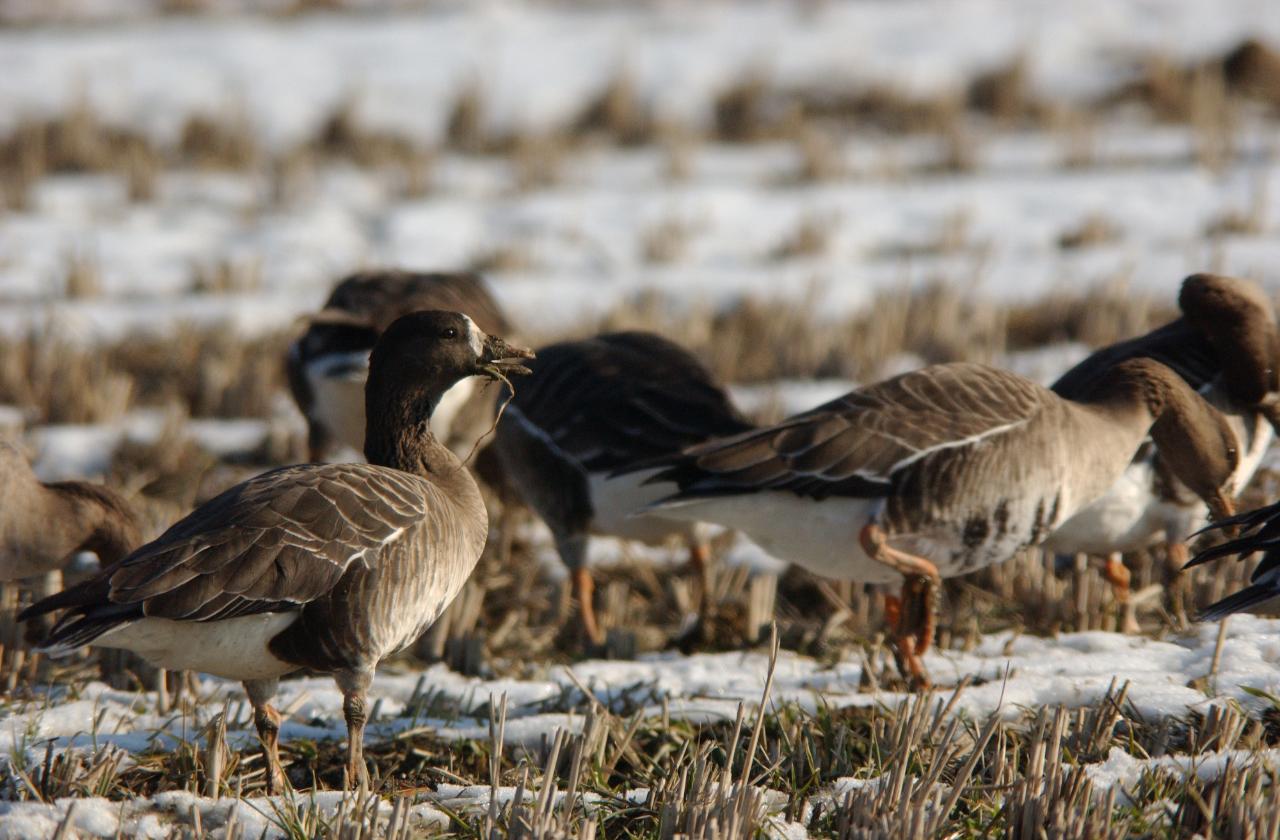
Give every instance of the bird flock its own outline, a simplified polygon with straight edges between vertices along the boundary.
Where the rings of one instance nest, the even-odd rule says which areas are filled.
[[[1238,516],[1233,501],[1257,468],[1279,422],[1280,332],[1268,297],[1249,281],[1201,273],[1185,279],[1178,297],[1182,317],[1147,334],[1096,351],[1048,388],[997,367],[967,363],[931,365],[862,388],[766,427],[747,419],[700,361],[676,343],[648,332],[615,332],[526,350],[482,278],[471,274],[379,271],[344,278],[291,346],[285,361],[290,389],[307,422],[310,463],[276,468],[223,491],[143,545],[136,515],[119,495],[91,482],[40,484],[16,447],[0,440],[0,576],[30,582],[33,601],[18,617],[32,623],[39,649],[58,656],[89,646],[126,650],[158,668],[197,671],[244,683],[266,760],[269,793],[290,786],[277,752],[281,714],[271,703],[280,678],[299,671],[330,674],[343,694],[349,786],[369,785],[362,749],[368,690],[379,661],[412,643],[440,616],[474,571],[492,529],[478,477],[504,502],[500,531],[510,539],[506,511],[524,504],[546,523],[571,580],[584,653],[603,644],[586,552],[592,534],[656,543],[682,540],[706,598],[710,525],[738,530],[776,556],[828,579],[893,586],[885,616],[900,676],[916,688],[931,684],[922,657],[933,641],[940,581],[1007,560],[1027,546],[1103,556],[1118,601],[1127,602],[1128,574],[1119,555],[1164,540],[1172,562],[1187,563],[1186,539],[1211,522],[1229,537],[1190,562],[1265,551],[1249,587],[1207,608],[1203,617],[1215,620],[1280,594],[1280,504]],[[101,569],[58,593],[35,584],[81,550],[97,553]]]

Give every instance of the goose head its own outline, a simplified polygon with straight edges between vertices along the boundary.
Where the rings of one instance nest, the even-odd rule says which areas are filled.
[[[1271,303],[1255,283],[1215,274],[1199,273],[1185,279],[1179,297],[1179,304],[1188,323],[1205,336],[1220,360],[1222,382],[1228,395],[1243,406],[1261,406],[1275,403],[1280,387],[1280,335]]]
[[[461,379],[476,375],[499,381],[512,374],[527,374],[531,371],[522,363],[535,357],[531,350],[512,345],[497,336],[486,335],[466,314],[441,310],[427,310],[408,314],[397,319],[380,336],[371,353],[369,390],[393,384],[439,395]]]
[[[1231,486],[1240,461],[1239,442],[1229,421],[1167,366],[1148,358],[1134,358],[1118,364],[1109,371],[1104,388],[1142,403],[1151,419],[1150,435],[1172,473],[1207,504],[1215,520],[1233,515],[1234,507],[1231,498]]]

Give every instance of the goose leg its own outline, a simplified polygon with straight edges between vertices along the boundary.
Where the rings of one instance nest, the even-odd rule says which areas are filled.
[[[245,681],[243,684],[254,711],[254,721],[267,764],[266,779],[267,795],[273,795],[281,793],[289,786],[279,758],[278,743],[281,715],[270,702],[277,690],[278,679]]]
[[[903,575],[904,581],[893,629],[895,649],[900,671],[917,688],[923,689],[931,686],[928,674],[921,658],[931,644],[936,626],[936,598],[942,581],[936,566],[927,560],[891,547],[887,543],[887,536],[879,525],[870,522],[861,531],[859,537],[862,548],[874,560],[883,563]]]
[[[1172,573],[1172,580],[1169,584],[1169,593],[1173,613],[1183,627],[1190,624],[1186,607],[1191,588],[1191,575],[1182,571],[1189,559],[1189,550],[1185,542],[1172,540],[1165,543],[1168,570]]]
[[[573,596],[579,606],[581,626],[588,644],[598,647],[604,643],[604,635],[601,633],[594,608],[594,582],[587,564],[587,551],[588,537],[584,534],[575,534],[557,538],[557,548],[562,560],[571,573]]]
[[[1141,631],[1136,619],[1136,608],[1131,597],[1131,571],[1124,565],[1121,553],[1114,552],[1108,554],[1103,572],[1104,579],[1111,585],[1114,597],[1122,612],[1120,631],[1126,634],[1136,634]]]
[[[711,565],[710,550],[706,543],[696,538],[691,538],[689,548],[690,564],[698,578],[700,586],[700,594],[698,602],[699,612],[704,612],[709,606],[711,591]]]
[[[582,566],[573,570],[573,587],[574,597],[579,606],[582,629],[589,643],[597,646],[603,644],[604,638],[600,630],[594,608],[594,583],[589,569]]]
[[[372,670],[350,670],[336,673],[335,680],[344,696],[343,710],[348,732],[348,742],[345,786],[349,789],[369,788],[369,775],[363,756],[363,738],[367,715],[367,692],[372,680]]]

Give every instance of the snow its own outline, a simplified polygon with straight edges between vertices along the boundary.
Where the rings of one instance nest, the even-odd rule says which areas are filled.
[[[1070,633],[1054,638],[1015,637],[1003,633],[984,637],[973,651],[930,651],[925,661],[936,682],[945,687],[967,676],[974,683],[960,693],[951,713],[978,721],[994,714],[1015,723],[1045,707],[1095,705],[1107,692],[1127,682],[1126,700],[1138,715],[1152,722],[1168,717],[1184,719],[1215,704],[1231,703],[1256,716],[1270,706],[1246,687],[1280,694],[1280,620],[1237,615],[1231,621],[1219,671],[1207,693],[1187,686],[1208,674],[1218,633],[1210,626],[1164,641],[1100,632]],[[365,735],[369,744],[426,730],[446,738],[487,740],[489,703],[507,703],[506,745],[534,747],[545,744],[555,730],[581,731],[588,702],[599,702],[619,712],[637,708],[645,715],[699,723],[732,722],[740,705],[757,708],[768,668],[767,656],[756,652],[647,655],[635,661],[589,661],[548,668],[542,677],[486,679],[462,676],[437,665],[423,671],[382,669],[369,694],[380,713]],[[54,749],[151,751],[194,740],[229,698],[233,712],[227,742],[235,749],[254,749],[256,741],[235,684],[202,677],[195,713],[156,713],[154,695],[120,692],[92,682],[71,699],[59,688],[45,702],[11,703],[0,723],[0,757],[22,752],[26,762],[42,762],[50,739]],[[861,662],[848,660],[828,665],[784,651],[777,660],[771,704],[792,703],[806,709],[875,706],[893,708],[909,696],[894,692],[868,692],[860,688]],[[207,829],[225,825],[231,800],[214,801],[176,791],[123,804],[91,799],[79,801],[73,822],[86,836],[111,836],[121,821],[144,835],[197,808]],[[1278,763],[1280,751],[1137,759],[1116,748],[1100,763],[1085,766],[1099,796],[1111,787],[1130,788],[1148,769],[1213,778],[1228,761]],[[277,705],[287,713],[281,738],[342,739],[342,697],[330,679],[316,677],[282,682]],[[50,832],[65,815],[66,801],[54,805],[0,803],[0,838]],[[434,804],[454,810],[483,811],[488,806],[490,787],[442,784],[433,798],[414,806],[414,818],[426,824],[444,819]],[[425,687],[458,705],[460,715],[450,720],[406,717],[406,704]],[[237,821],[253,835],[273,831],[271,802],[252,798],[238,805]],[[817,795],[836,802],[852,789],[879,784],[878,779],[842,778]],[[333,792],[299,796],[300,802],[333,814],[341,796]],[[502,788],[498,800],[509,802],[515,790]],[[595,700],[584,699],[577,686],[585,687]],[[938,703],[950,699],[944,687]]]
[[[877,291],[942,282],[964,284],[976,297],[1023,300],[1118,279],[1134,290],[1169,296],[1182,276],[1210,265],[1280,288],[1280,245],[1266,221],[1280,217],[1280,189],[1270,127],[1245,114],[1233,130],[1237,156],[1220,172],[1198,165],[1191,129],[1109,120],[1089,131],[1098,167],[1062,168],[1066,139],[1050,131],[979,134],[974,172],[943,174],[920,169],[937,158],[937,139],[858,134],[838,141],[851,175],[813,184],[795,183],[796,149],[790,145],[694,146],[689,179],[671,181],[661,150],[576,149],[561,162],[559,181],[543,189],[518,190],[509,159],[439,155],[425,196],[405,197],[388,176],[332,165],[307,176],[298,196],[277,203],[266,175],[167,171],[158,176],[156,201],[131,204],[120,178],[104,175],[57,175],[33,186],[28,209],[0,216],[0,335],[45,330],[86,342],[206,326],[254,335],[286,329],[319,304],[336,276],[372,264],[456,267],[503,249],[519,253],[519,268],[491,272],[499,298],[521,327],[535,333],[571,330],[644,292],[665,295],[684,307],[723,308],[747,296],[800,303],[831,319],[864,309]],[[63,111],[81,98],[107,117],[171,141],[189,113],[241,113],[273,149],[298,143],[341,101],[352,101],[364,123],[437,140],[453,97],[472,80],[484,86],[487,118],[497,127],[536,131],[578,112],[621,66],[658,114],[695,123],[705,119],[716,91],[757,67],[780,85],[892,82],[917,90],[941,89],[1021,53],[1038,88],[1081,95],[1130,73],[1137,53],[1153,48],[1190,59],[1223,49],[1246,34],[1280,38],[1280,20],[1263,0],[1165,2],[1156,16],[1144,0],[1091,0],[1085,3],[921,0],[907,4],[832,1],[803,9],[781,2],[648,5],[589,10],[513,2],[370,16],[168,18],[103,27],[0,30],[0,121]],[[237,266],[258,285],[236,294],[191,294],[196,272],[224,264]],[[688,228],[686,245],[669,265],[645,261],[644,236],[673,219]],[[1057,238],[1095,214],[1110,220],[1120,233],[1117,240],[1064,252]],[[777,258],[774,252],[808,219],[828,226],[826,252]],[[98,275],[101,296],[71,301],[56,299],[73,258]],[[1206,230],[1226,212],[1249,212],[1257,203],[1263,234],[1207,237]]]
[[[29,436],[34,451],[33,468],[41,480],[52,481],[104,475],[109,467],[113,453],[126,440],[143,444],[152,444],[159,440],[174,417],[161,410],[139,409],[131,412],[116,422],[101,424],[49,424],[34,429]],[[270,420],[245,419],[187,419],[180,424],[180,434],[192,440],[211,454],[223,458],[250,453],[260,446],[270,433]]]
[[[1093,94],[1130,71],[1140,52],[1156,50],[1193,58],[1224,49],[1248,35],[1277,36],[1280,25],[1266,0],[1239,0],[1207,6],[1194,0],[1162,3],[1157,16],[1143,0],[1093,0],[1071,4],[995,0],[961,3],[933,0],[903,4],[836,2],[802,6],[777,1],[752,3],[677,3],[596,9],[513,2],[478,3],[470,9],[367,16],[314,15],[303,18],[163,18],[126,26],[79,29],[10,30],[0,33],[0,114],[17,116],[63,109],[81,97],[110,118],[172,138],[186,113],[244,113],[274,145],[298,142],[342,101],[355,98],[369,123],[439,139],[449,107],[464,85],[479,84],[485,93],[486,117],[494,128],[545,129],[573,115],[621,69],[661,117],[688,122],[705,121],[713,95],[750,72],[764,75],[780,85],[880,83],[919,92],[949,90],[958,80],[1025,54],[1035,88],[1076,96]]]

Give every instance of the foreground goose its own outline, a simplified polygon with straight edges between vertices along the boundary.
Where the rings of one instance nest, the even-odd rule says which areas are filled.
[[[517,392],[500,421],[494,445],[503,473],[527,504],[550,526],[560,557],[571,572],[585,635],[596,645],[602,641],[592,602],[593,583],[585,561],[589,534],[609,535],[656,544],[676,535],[689,541],[693,563],[702,576],[705,596],[707,551],[695,523],[653,515],[629,516],[633,511],[672,492],[675,486],[643,485],[645,474],[613,476],[619,469],[718,436],[731,435],[753,428],[735,409],[709,372],[689,352],[652,332],[621,332],[539,348],[532,375]]]
[[[101,485],[79,481],[44,483],[39,481],[21,452],[9,442],[0,439],[0,484],[3,500],[0,504],[0,581],[11,581],[43,574],[61,569],[80,551],[94,552],[103,566],[119,561],[142,540],[139,522],[131,506],[118,494]]]
[[[745,532],[770,552],[826,577],[874,583],[904,582],[894,639],[903,673],[918,684],[928,681],[920,658],[933,634],[933,594],[942,576],[957,576],[1007,559],[1020,548],[1039,543],[1069,517],[1113,485],[1150,432],[1173,471],[1220,515],[1231,511],[1223,491],[1238,463],[1227,421],[1165,366],[1144,358],[1112,365],[1079,400],[1068,400],[1018,375],[966,362],[927,367],[859,390],[773,426],[702,444],[645,466],[665,466],[648,481],[675,483],[680,489],[648,509],[665,516],[716,522]]]
[[[321,462],[332,445],[343,445],[359,451],[364,442],[365,422],[363,392],[370,352],[379,334],[396,318],[413,311],[433,309],[455,311],[468,315],[486,334],[511,336],[510,326],[481,278],[473,273],[428,273],[385,270],[353,274],[337,283],[321,311],[310,317],[307,331],[289,347],[286,366],[291,393],[308,422],[309,460]],[[471,401],[475,385],[474,380],[463,380],[443,395],[432,417],[432,431],[456,452],[465,454],[491,423],[488,401]]]
[[[1233,613],[1244,611],[1280,595],[1280,501],[1249,512],[1213,523],[1212,529],[1238,530],[1238,535],[1226,542],[1201,552],[1187,564],[1188,568],[1228,555],[1237,554],[1244,558],[1257,551],[1265,551],[1264,556],[1251,575],[1251,584],[1240,591],[1232,594],[1207,607],[1197,616],[1199,620],[1210,621],[1222,619]]]
[[[349,783],[368,781],[361,753],[366,693],[379,660],[413,641],[451,601],[474,568],[487,538],[487,515],[479,490],[467,469],[431,432],[427,423],[440,396],[458,380],[475,374],[498,378],[524,370],[518,362],[530,354],[484,334],[465,314],[430,310],[406,315],[389,326],[373,349],[365,398],[369,419],[364,448],[369,464],[298,465],[276,469],[239,484],[196,509],[153,541],[91,579],[31,606],[21,619],[66,609],[46,643],[49,651],[62,654],[85,644],[130,649],[161,668],[194,670],[244,682],[269,765],[268,790],[278,790],[285,780],[276,749],[280,716],[270,704],[279,677],[303,668],[332,674],[342,692],[349,737],[347,770]]]
[[[1251,479],[1274,435],[1270,417],[1275,417],[1280,359],[1280,338],[1271,304],[1255,284],[1227,277],[1197,273],[1184,280],[1178,302],[1185,316],[1146,335],[1097,351],[1062,376],[1051,388],[1065,398],[1081,397],[1108,368],[1129,358],[1149,357],[1168,365],[1227,416],[1241,458],[1228,486],[1231,495],[1238,494]],[[1118,600],[1126,604],[1125,629],[1136,630],[1136,619],[1128,600],[1128,574],[1119,554],[1147,547],[1163,534],[1171,563],[1180,568],[1187,560],[1185,540],[1205,519],[1205,507],[1169,470],[1168,460],[1153,446],[1145,445],[1108,492],[1064,522],[1045,542],[1045,548],[1064,554],[1086,553],[1107,555],[1107,577],[1115,587]]]

